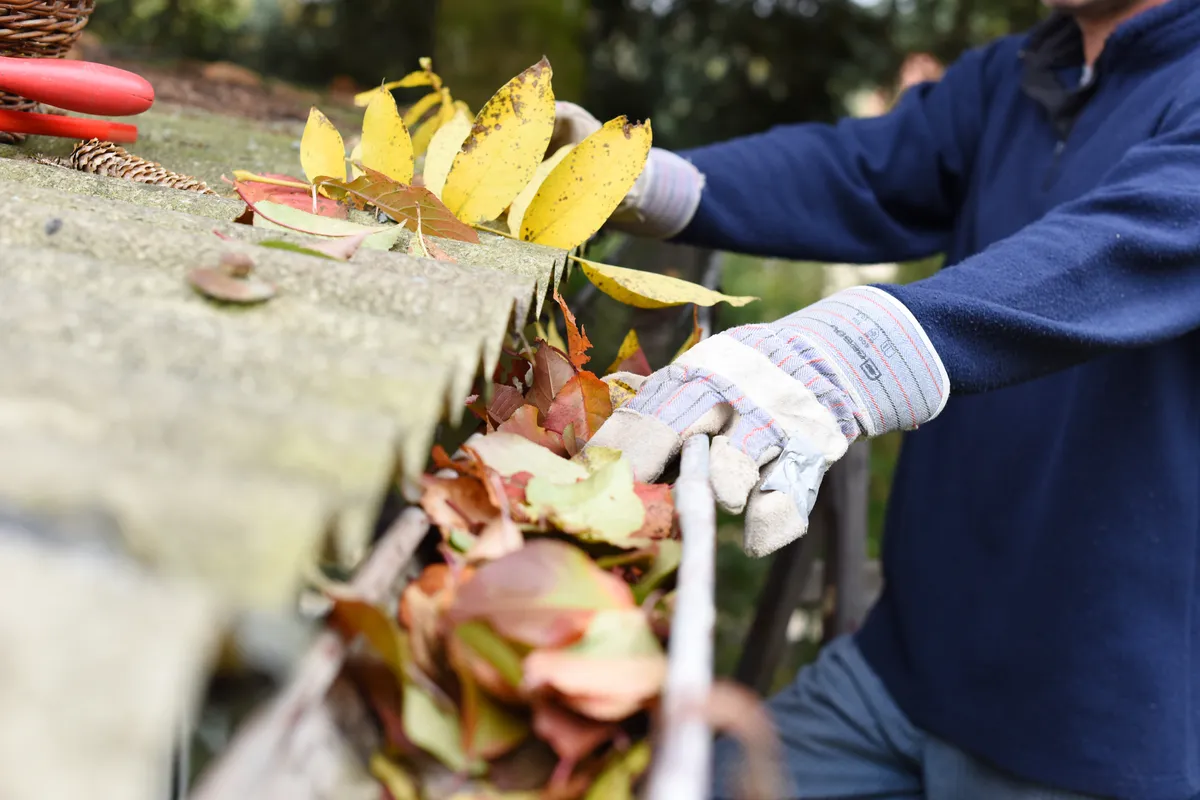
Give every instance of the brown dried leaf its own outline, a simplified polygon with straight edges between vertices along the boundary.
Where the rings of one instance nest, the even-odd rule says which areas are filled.
[[[525,405],[525,398],[521,391],[510,385],[498,383],[493,383],[493,397],[487,408],[487,412],[496,425],[501,425],[511,417],[513,413]]]
[[[524,405],[509,417],[498,429],[500,431],[514,433],[544,447],[561,456],[568,456],[567,451],[560,434],[547,430],[538,423],[539,412],[537,408],[531,405]]]
[[[475,243],[479,243],[479,238],[474,229],[458,220],[434,194],[425,188],[400,184],[380,173],[367,169],[365,174],[348,183],[344,180],[326,179],[319,181],[317,185],[335,197],[346,200],[361,208],[371,204],[397,222],[411,222],[413,231],[419,226],[427,235]]]
[[[556,395],[546,415],[545,429],[565,436],[566,427],[572,426],[574,448],[567,446],[568,454],[574,456],[612,414],[609,386],[590,372],[582,371],[571,378]]]
[[[424,475],[421,480],[423,489],[420,504],[433,523],[444,530],[459,529],[474,533],[490,520],[496,517],[501,510],[493,503],[485,483],[480,479],[462,475],[452,478]]]
[[[532,386],[526,396],[527,401],[532,403],[543,415],[547,415],[555,398],[563,388],[575,375],[577,371],[565,353],[539,340],[535,349]]]
[[[644,505],[646,514],[643,526],[634,534],[634,538],[649,539],[661,539],[671,536],[674,526],[675,508],[670,484],[654,484],[636,483],[634,487],[635,492]]]
[[[241,304],[253,304],[267,301],[275,296],[275,286],[252,276],[253,262],[245,253],[231,252],[222,254],[220,266],[213,268],[197,268],[188,273],[187,280],[194,290],[208,298],[223,302]]]
[[[555,288],[554,297],[564,316],[567,332],[569,358],[573,366],[580,370],[591,358],[586,352],[593,346],[582,326],[578,326],[574,316]]]

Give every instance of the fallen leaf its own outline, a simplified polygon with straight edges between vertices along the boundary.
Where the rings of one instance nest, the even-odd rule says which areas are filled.
[[[402,715],[402,685],[391,668],[379,660],[371,660],[355,653],[347,657],[342,672],[351,680],[379,720],[384,740],[391,749],[399,751],[412,751],[413,747],[404,731]]]
[[[408,250],[408,255],[456,263],[456,260],[437,245],[429,241],[422,231],[420,206],[417,210],[418,221],[415,233],[411,238]]]
[[[567,332],[569,357],[572,365],[580,369],[591,359],[587,352],[592,346],[582,326],[578,326],[574,316],[555,288],[554,297],[563,314]]]
[[[433,523],[443,529],[460,529],[475,533],[485,524],[500,513],[492,501],[484,482],[474,477],[461,476],[452,478],[446,478],[424,474],[421,478],[422,490],[420,504]]]
[[[469,758],[479,757],[490,760],[503,755],[519,745],[531,732],[527,722],[498,705],[480,690],[470,671],[459,672],[462,694],[463,749]]]
[[[361,245],[367,249],[390,250],[399,238],[403,230],[403,225],[366,226],[346,220],[311,214],[291,207],[266,201],[248,203],[255,213],[253,223],[255,227],[277,230],[289,230],[316,236],[336,238],[357,236],[365,231],[368,235]]]
[[[474,621],[460,624],[454,627],[446,642],[448,656],[456,671],[467,670],[484,689],[500,700],[513,703],[521,700],[520,687],[522,679],[522,658],[525,651],[518,651],[516,647],[501,637],[484,622]]]
[[[413,145],[408,131],[398,111],[395,100],[390,91],[381,89],[376,91],[366,108],[362,127],[361,162],[364,167],[378,172],[400,183],[406,184],[412,181],[414,165]]]
[[[216,301],[241,305],[250,305],[266,302],[275,296],[275,287],[271,284],[253,277],[234,277],[221,267],[198,268],[188,272],[187,281],[199,294]]]
[[[405,733],[409,740],[435,757],[449,769],[459,772],[477,775],[483,772],[486,765],[476,759],[469,759],[463,748],[462,730],[457,710],[443,707],[426,688],[410,681],[405,683],[403,694],[403,717]]]
[[[642,610],[632,609],[598,611],[593,616],[585,635],[576,643],[563,649],[538,649],[527,655],[524,661],[523,687],[532,693],[557,697],[578,713],[601,721],[619,721],[648,706],[659,696],[666,673],[666,657]]]
[[[562,337],[558,330],[557,325],[552,317],[544,323],[540,320],[534,322],[536,338],[544,341],[554,348],[563,352],[567,352],[568,346]]]
[[[505,84],[484,106],[476,117],[474,126],[453,162],[442,193],[447,205],[463,222],[478,224],[498,218],[519,192],[532,178],[547,148],[554,126],[555,110],[550,63],[544,58]]]
[[[513,413],[525,404],[525,398],[521,391],[510,385],[493,383],[493,394],[491,402],[487,405],[487,413],[497,425],[501,425],[511,417]]]
[[[605,373],[627,372],[638,375],[649,376],[652,370],[641,346],[635,330],[631,329],[627,334],[620,347],[617,355],[613,362],[607,369]]]
[[[426,152],[423,170],[424,186],[435,195],[441,198],[446,179],[455,158],[462,146],[472,127],[472,118],[460,109],[456,109],[454,115],[433,134]]]
[[[635,493],[642,502],[645,509],[645,519],[642,527],[633,535],[636,539],[662,539],[670,536],[673,530],[675,510],[671,486],[666,484],[655,484],[637,483],[634,487]]]
[[[318,184],[333,196],[347,198],[360,208],[370,205],[375,207],[397,222],[411,223],[415,231],[418,221],[426,235],[475,243],[479,242],[478,234],[471,228],[461,222],[426,188],[400,184],[379,173],[369,170],[366,174],[348,183],[344,181],[329,181]]]
[[[575,145],[569,144],[559,148],[550,158],[543,161],[537,168],[532,178],[511,202],[508,212],[506,221],[510,232],[513,236],[520,237],[522,222],[529,206],[542,184],[550,173],[571,151]]]
[[[406,109],[402,118],[409,131],[415,129],[427,113],[441,102],[442,98],[441,90],[437,89],[423,96]]]
[[[555,398],[576,374],[576,370],[566,354],[544,342],[538,341],[534,356],[532,385],[526,397],[544,415],[548,414]]]
[[[633,587],[634,598],[640,604],[668,578],[677,571],[681,562],[682,552],[682,546],[680,542],[674,539],[663,539],[655,542],[652,548],[655,554],[649,570],[647,570]]]
[[[293,182],[298,182],[290,176],[270,174],[256,175],[247,172],[244,178],[237,181],[234,185],[235,190],[247,203],[255,203],[267,201],[328,217],[346,219],[349,211],[346,207],[329,198],[317,195],[314,202],[314,193],[310,187],[285,186],[252,179],[262,178]]]
[[[399,764],[389,759],[381,753],[376,753],[371,756],[369,764],[370,774],[383,785],[391,800],[421,800],[416,783]]]
[[[393,619],[376,606],[355,597],[334,595],[330,596],[334,603],[329,615],[329,625],[349,641],[361,634],[397,677],[403,677],[411,657],[406,634]]]
[[[574,446],[566,448],[569,455],[575,455],[609,417],[612,411],[608,385],[591,373],[583,371],[572,377],[557,394],[545,416],[545,429],[563,435],[568,425],[572,426]]]
[[[623,459],[606,465],[583,480],[572,484],[553,483],[540,477],[530,479],[525,492],[527,503],[533,512],[544,516],[561,529],[587,541],[601,541],[623,548],[643,546],[646,542],[633,538],[645,523],[646,509],[635,491],[632,470],[627,460]]]
[[[372,233],[368,230],[352,236],[339,238],[333,241],[325,242],[315,242],[310,246],[305,246],[281,240],[270,240],[259,242],[260,246],[276,249],[280,249],[312,256],[341,261],[349,261]]]
[[[309,182],[315,184],[319,177],[344,179],[346,175],[346,151],[342,137],[331,121],[315,106],[310,109],[310,113],[302,136],[300,157],[303,170]]]
[[[619,729],[616,725],[585,718],[552,702],[540,701],[533,704],[533,729],[536,735],[550,745],[561,759],[574,763],[579,761],[613,738]]]
[[[431,85],[438,76],[426,69],[409,72],[401,79],[383,84],[379,87],[356,94],[353,100],[355,106],[365,107],[380,88],[390,91],[396,88],[407,88]]]
[[[691,348],[701,341],[703,337],[703,332],[699,325],[697,308],[693,308],[693,324],[692,329],[688,336],[673,357],[672,361],[676,360]]]
[[[466,554],[469,562],[495,560],[521,549],[524,545],[524,539],[520,530],[510,517],[502,515],[489,520],[478,534],[478,539]]]
[[[626,752],[617,754],[599,775],[588,790],[583,800],[635,800],[633,785],[649,766],[651,759],[651,749],[648,741],[643,740],[636,743]]]
[[[635,125],[622,116],[609,121],[578,144],[544,180],[524,215],[519,233],[520,239],[571,251],[585,242],[600,229],[626,196],[643,170],[651,145],[652,135],[650,122]]]
[[[711,306],[724,301],[734,306],[743,306],[760,298],[747,296],[729,296],[681,279],[657,273],[608,265],[570,256],[574,260],[580,263],[585,274],[600,291],[625,304],[640,308],[663,308],[691,303],[702,306]]]
[[[443,87],[438,94],[437,110],[417,126],[413,134],[413,143],[414,153],[419,156],[426,154],[434,136],[441,127],[449,122],[457,111],[448,90]]]
[[[561,457],[517,434],[498,431],[489,435],[473,434],[462,446],[471,449],[487,467],[496,471],[501,477],[510,478],[525,473],[553,482],[570,484],[588,477],[589,473],[585,467]]]
[[[568,455],[560,434],[546,430],[538,421],[539,411],[533,405],[524,405],[515,412],[511,414],[507,420],[499,426],[498,431],[517,434],[545,448],[558,455]]]
[[[452,602],[457,582],[446,564],[432,564],[424,569],[418,579],[410,583],[401,594],[398,616],[402,625],[409,633],[408,645],[413,661],[426,675],[434,675],[437,671],[437,660],[442,654],[442,642],[440,624],[442,614]]]
[[[561,647],[577,640],[587,631],[594,615],[598,610],[630,608],[633,604],[632,593],[627,584],[596,566],[582,550],[557,540],[539,539],[528,543],[522,549],[479,567],[471,580],[459,589],[447,617],[454,623],[485,619],[498,634],[514,641],[534,647]]]

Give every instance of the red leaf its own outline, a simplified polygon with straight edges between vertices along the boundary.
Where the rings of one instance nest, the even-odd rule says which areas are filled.
[[[554,703],[538,700],[533,707],[533,728],[538,737],[547,742],[563,760],[575,763],[592,753],[596,748],[613,738],[618,730],[617,725],[592,720],[576,714]]]
[[[627,372],[648,377],[653,371],[640,344],[635,330],[631,329],[627,334],[613,362],[609,367],[606,374],[618,372]]]
[[[567,456],[567,451],[560,434],[549,431],[538,423],[538,409],[531,405],[524,405],[499,426],[498,430],[517,434],[552,451],[558,455]]]
[[[675,510],[670,484],[653,484],[635,483],[634,490],[645,506],[646,513],[644,525],[633,536],[637,538],[658,539],[669,537],[673,531]]]
[[[334,195],[348,200],[359,207],[374,206],[397,222],[411,223],[411,230],[421,229],[427,235],[475,243],[479,243],[479,238],[474,229],[458,220],[438,198],[426,188],[401,184],[382,174],[368,169],[366,174],[349,183],[333,178],[320,178],[315,185]]]
[[[573,366],[580,368],[591,359],[586,350],[591,348],[592,344],[581,326],[577,326],[576,320],[565,302],[555,288],[554,297],[564,316],[567,332],[569,355],[570,360]]]
[[[250,206],[262,201],[267,201],[289,206],[306,212],[339,219],[347,219],[348,209],[337,201],[318,195],[315,210],[311,191],[295,187],[282,186],[254,181],[239,181],[234,184],[235,190]],[[306,181],[284,175],[265,174],[261,177],[273,178],[301,183]]]
[[[569,437],[564,433],[568,426],[572,427],[576,453],[611,415],[612,409],[608,385],[591,373],[584,371],[573,377],[556,396],[546,416],[545,430],[564,435],[564,441]],[[572,449],[569,445],[568,452]]]
[[[551,406],[558,394],[575,375],[577,371],[565,354],[542,340],[538,340],[534,358],[533,379],[532,385],[526,397],[527,401],[533,404],[544,416],[548,414]],[[555,432],[563,433],[561,429]]]
[[[497,425],[501,425],[506,421],[519,409],[525,404],[525,398],[519,390],[509,385],[495,383],[493,387],[493,398],[486,411]]]
[[[447,618],[455,624],[477,619],[486,620],[498,634],[513,641],[535,647],[560,647],[579,640],[588,629],[595,612],[599,610],[632,608],[634,602],[629,585],[599,567],[581,549],[553,539],[539,539],[527,543],[522,549],[479,567],[470,581],[459,588]]]

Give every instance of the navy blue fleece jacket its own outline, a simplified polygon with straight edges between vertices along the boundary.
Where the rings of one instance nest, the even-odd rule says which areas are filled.
[[[1028,780],[1099,795],[1142,800],[1184,800],[1200,792],[1200,0],[1176,0],[1124,23],[1108,42],[1087,89],[1054,91],[1052,82],[1077,80],[1082,53],[1073,21],[1057,17],[1030,35],[1009,37],[967,54],[936,84],[915,87],[883,118],[788,126],[683,153],[707,176],[698,213],[678,240],[717,248],[796,259],[873,263],[946,253],[946,267],[928,280],[884,288],[910,308],[945,363],[953,393],[943,414],[906,438],[889,508],[884,547],[885,590],[857,638],[862,650],[904,711],[922,728]]]

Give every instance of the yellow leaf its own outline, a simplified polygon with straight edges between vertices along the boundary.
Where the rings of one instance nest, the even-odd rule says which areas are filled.
[[[444,89],[441,92],[441,104],[437,111],[417,128],[413,137],[413,146],[415,155],[422,155],[426,154],[433,137],[442,126],[450,121],[455,113],[455,109],[448,90]]]
[[[407,128],[411,130],[414,129],[424,116],[442,100],[441,92],[435,91],[425,95],[417,101],[404,112],[403,121]]]
[[[548,61],[544,58],[512,79],[494,95],[480,111],[471,132],[453,163],[443,193],[443,202],[461,220],[469,224],[486,222],[497,218],[533,176],[545,153],[554,127],[555,110],[551,68]]]
[[[585,274],[600,291],[625,304],[640,308],[662,308],[692,303],[702,306],[711,306],[722,301],[734,306],[743,306],[760,298],[749,296],[729,296],[684,280],[661,274],[603,264],[571,256],[573,260],[580,264]]]
[[[643,170],[651,145],[652,133],[649,121],[644,124],[629,123],[625,117],[617,117],[585,139],[547,176],[525,213],[519,234],[521,239],[567,250],[577,247],[593,235],[617,208]]]
[[[330,120],[317,107],[312,107],[301,139],[301,162],[304,173],[310,183],[321,177],[330,177],[346,180],[346,152],[342,137]]]
[[[369,104],[364,115],[361,146],[362,150],[362,162],[365,167],[383,174],[402,184],[409,184],[412,179],[414,165],[413,146],[409,133],[400,116],[394,99],[388,91],[378,90]]]
[[[507,222],[511,233],[519,238],[523,220],[531,203],[545,180],[564,158],[574,149],[574,145],[569,144],[562,147],[538,167],[533,177],[511,203],[508,213]]]
[[[619,348],[618,352],[611,365],[607,368],[606,373],[612,373],[617,371],[622,363],[639,351],[641,348],[640,342],[635,329],[631,328],[622,342]]]
[[[423,171],[424,186],[440,199],[446,179],[454,159],[471,129],[472,125],[472,118],[457,107],[454,116],[434,133],[427,149]]]
[[[377,752],[370,757],[369,769],[372,775],[387,788],[394,800],[420,800],[419,793],[416,785],[412,778],[397,764],[389,759],[381,753]]]

